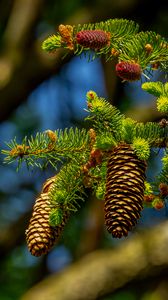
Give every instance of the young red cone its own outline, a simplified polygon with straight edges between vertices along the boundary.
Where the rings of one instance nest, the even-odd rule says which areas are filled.
[[[81,30],[83,31],[79,31],[76,35],[76,39],[77,43],[86,48],[95,49],[93,50],[98,50],[104,47],[109,44],[110,38],[110,34],[102,30]]]
[[[142,71],[140,65],[138,63],[128,62],[118,62],[116,66],[116,72],[119,77],[126,81],[135,81],[140,79],[141,77]]]

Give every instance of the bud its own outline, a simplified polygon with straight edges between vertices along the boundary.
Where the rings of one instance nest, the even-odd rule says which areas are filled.
[[[119,51],[114,48],[112,48],[111,51],[111,55],[114,57],[118,57],[120,53],[119,52]]]
[[[146,44],[145,47],[146,53],[149,54],[153,51],[153,48],[151,44]]]
[[[88,132],[91,140],[91,144],[93,145],[95,143],[96,139],[96,131],[94,129],[90,128]]]

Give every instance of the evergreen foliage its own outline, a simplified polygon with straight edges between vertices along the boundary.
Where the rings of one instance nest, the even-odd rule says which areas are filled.
[[[162,159],[162,163],[163,167],[162,165],[162,170],[158,179],[160,180],[158,181],[168,184],[168,152],[166,148],[164,155]]]
[[[75,55],[79,55],[89,53],[89,58],[95,59],[96,56],[105,55],[107,60],[116,58],[117,56],[119,62],[128,62],[140,64],[142,71],[147,71],[148,74],[150,70],[159,68],[167,72],[168,48],[168,44],[165,38],[164,38],[157,33],[151,31],[143,32],[144,31],[138,32],[139,28],[138,24],[130,20],[120,19],[110,19],[106,21],[92,24],[86,24],[74,26],[68,25],[60,25],[57,33],[47,38],[42,45],[42,49],[48,52],[52,52],[59,48],[65,48],[73,51]],[[102,31],[108,35],[108,41],[104,46],[98,47],[99,40],[96,31]],[[86,43],[78,44],[78,34],[84,31],[90,32],[91,43],[88,43],[88,37],[86,34]],[[90,50],[95,50],[93,55]],[[100,45],[102,40],[100,34]],[[94,36],[94,30],[95,32],[95,39]]]
[[[77,128],[72,128],[68,129],[62,130],[57,130],[53,132],[56,138],[53,142],[47,131],[42,133],[37,133],[35,137],[30,136],[29,140],[26,136],[23,140],[21,144],[17,144],[16,138],[7,144],[10,150],[3,150],[2,153],[6,154],[5,162],[10,163],[17,159],[18,159],[18,169],[24,160],[28,167],[32,167],[37,166],[35,167],[43,168],[50,164],[54,167],[56,167],[58,162],[59,162],[63,159],[68,159],[73,157],[74,160],[83,154],[84,149],[87,149],[87,145],[89,144],[89,137],[87,131],[84,129],[80,130]]]
[[[168,121],[142,123],[125,116],[105,99],[99,96],[93,91],[89,91],[86,96],[88,115],[86,119],[90,126],[90,130],[74,128],[37,133],[35,137],[25,137],[20,145],[15,138],[7,144],[9,149],[1,152],[6,155],[5,162],[10,163],[18,159],[18,169],[24,161],[28,167],[36,167],[43,168],[50,164],[58,171],[46,196],[51,206],[48,220],[51,227],[61,226],[63,217],[71,212],[76,212],[80,207],[80,203],[86,198],[86,188],[91,188],[99,200],[106,198],[106,221],[109,232],[112,228],[113,236],[117,237],[126,236],[139,217],[143,198],[145,203],[158,209],[165,201],[168,193],[163,192],[163,184],[168,184],[168,153],[167,149],[168,135]],[[42,45],[43,50],[52,52],[59,48],[64,48],[73,51],[76,56],[94,49],[93,59],[98,55],[105,55],[107,60],[117,57],[118,63],[123,62],[122,67],[127,62],[134,64],[139,64],[143,74],[159,67],[165,70],[168,60],[168,44],[164,38],[154,32],[138,32],[139,26],[132,21],[121,19],[111,19],[104,22],[74,26],[68,25],[60,25],[57,34],[47,38]],[[168,110],[168,83],[156,82],[146,82],[142,84],[142,89],[156,97],[157,109],[167,116]],[[155,183],[145,182],[145,170],[152,148],[159,149],[164,147],[165,153],[162,159],[163,167],[161,172],[157,177]],[[76,36],[85,39],[82,47]],[[127,74],[126,80],[133,78],[131,74]],[[113,191],[112,185],[117,190]],[[126,72],[132,72],[129,68]],[[101,35],[102,31],[106,34]],[[140,183],[140,187],[136,186]],[[113,215],[115,220],[113,223]]]

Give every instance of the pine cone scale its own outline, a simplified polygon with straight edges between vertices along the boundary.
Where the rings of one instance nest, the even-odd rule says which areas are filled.
[[[109,187],[111,188],[108,189],[109,195],[106,196],[107,201],[109,199],[111,200],[113,195],[113,198],[114,196],[116,200],[117,201],[113,200],[114,203],[120,201],[121,199],[124,200],[125,198],[127,202],[130,198],[131,201],[138,202],[142,200],[143,200],[143,196],[138,193],[141,192],[143,193],[144,189],[142,188],[139,189],[139,190],[135,188],[135,190],[133,187],[132,191],[130,186],[127,190],[122,190],[120,191],[118,187],[114,188]],[[123,189],[123,187],[120,188]]]
[[[113,191],[117,193],[118,191],[118,187],[120,184],[120,188],[124,191],[122,192],[127,194],[128,192],[132,193],[136,192],[140,192],[138,191],[141,190],[143,191],[143,187],[139,186],[139,188],[135,186],[133,188],[132,186],[132,182],[130,185],[129,181],[126,185],[126,183],[122,183],[121,185],[120,181],[115,184],[113,182],[113,185],[112,183],[110,187],[108,184],[109,190]]]

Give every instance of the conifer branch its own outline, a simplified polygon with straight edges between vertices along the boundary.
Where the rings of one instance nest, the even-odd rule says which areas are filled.
[[[158,141],[160,141],[160,147],[162,147],[162,145],[161,141],[162,141],[166,138],[167,134],[167,130],[166,130],[159,125],[159,123],[149,122],[148,122],[145,124],[141,123],[137,123],[135,127],[134,128],[134,132],[133,136],[137,138],[143,138],[146,140],[147,140],[151,147],[159,147]]]
[[[168,85],[167,81],[164,85],[162,82],[158,81],[156,82],[146,82],[142,84],[142,89],[153,95],[157,97],[162,96],[167,96],[168,98]]]
[[[111,49],[115,47],[117,50],[121,48],[124,40],[129,40],[132,36],[138,32],[139,26],[133,21],[122,19],[110,19],[104,22],[86,24],[74,26],[68,25],[60,25],[56,34],[49,37],[44,41],[42,45],[42,49],[49,52],[52,52],[61,47],[66,49],[73,50],[76,55],[80,55],[82,52],[86,53],[86,51],[90,51],[90,49],[95,49],[95,55],[91,57],[93,59],[98,55],[104,54],[108,54],[110,57]],[[99,31],[106,32],[108,37],[107,39],[107,43],[100,48],[96,42],[95,47],[93,47],[94,43],[92,44],[85,44],[85,46],[81,45],[78,41],[77,35],[83,31],[93,33]],[[97,41],[99,42],[99,38]],[[94,34],[93,37],[94,40]]]
[[[52,209],[56,209],[58,208],[62,210],[63,211],[72,211],[76,212],[80,207],[81,200],[82,201],[84,201],[84,196],[86,196],[85,192],[85,188],[83,182],[84,174],[81,167],[81,161],[76,162],[72,161],[63,167],[61,169],[56,177],[56,179],[53,184],[49,194],[50,204],[51,202]]]
[[[35,137],[30,136],[30,140],[26,137],[23,139],[22,144],[17,144],[16,138],[9,143],[7,145],[10,150],[3,150],[2,153],[6,155],[5,160],[6,163],[10,163],[18,159],[18,165],[19,167],[24,160],[29,168],[30,165],[31,167],[36,166],[42,168],[47,165],[50,164],[56,168],[57,163],[63,159],[74,158],[88,151],[89,139],[88,132],[84,129],[80,130],[77,128],[71,128],[69,129],[61,130],[57,130],[52,134],[55,136],[55,140],[52,140],[52,137],[46,132],[41,133],[37,133]]]
[[[168,151],[166,148],[164,155],[162,159],[162,169],[158,177],[158,181],[161,182],[166,183],[168,186]]]
[[[104,200],[105,223],[109,232],[115,237],[127,236],[129,232],[136,223],[144,205],[158,209],[164,207],[168,191],[168,121],[164,119],[157,123],[153,122],[142,123],[127,117],[105,99],[99,96],[93,91],[89,91],[86,96],[88,111],[89,115],[86,119],[90,126],[89,130],[74,128],[53,131],[49,130],[42,133],[37,133],[35,137],[24,138],[21,144],[17,143],[16,138],[7,144],[8,149],[1,152],[6,155],[5,162],[10,163],[18,159],[18,169],[24,160],[28,166],[43,168],[49,164],[56,168],[61,161],[61,168],[57,175],[51,178],[48,183],[45,183],[34,207],[34,211],[27,234],[28,246],[33,255],[40,255],[46,252],[51,248],[63,227],[67,218],[71,212],[75,212],[80,208],[81,202],[86,198],[86,188],[90,188],[98,199]],[[166,70],[168,62],[168,44],[166,40],[155,32],[138,32],[139,26],[132,21],[121,19],[111,19],[103,22],[73,26],[69,25],[60,25],[57,33],[44,41],[42,47],[45,51],[52,52],[59,48],[64,48],[71,51],[76,55],[89,53],[93,59],[99,55],[105,55],[106,59],[117,58],[116,73],[122,80],[131,82],[140,79],[143,74],[147,77],[144,72],[149,72],[160,67]],[[142,89],[157,97],[156,101],[157,109],[167,115],[168,111],[168,83],[156,82],[147,82],[142,85]],[[163,167],[155,182],[150,184],[145,180],[146,176],[145,172],[150,154],[152,148],[164,148],[165,152],[162,159]],[[45,225],[48,231],[45,232]]]
[[[168,60],[168,44],[165,40],[164,38],[154,32],[141,32],[132,37],[132,39],[127,42],[123,44],[123,48],[119,58],[120,61],[133,61],[137,63],[141,66],[142,70],[146,69],[149,64],[153,65],[151,64],[157,63],[161,61],[163,62]]]
[[[120,136],[122,128],[122,122],[124,117],[117,108],[113,106],[103,98],[99,97],[98,97],[96,93],[90,90],[87,94],[87,104],[90,114],[88,118],[87,119],[93,122],[93,125],[96,130],[102,134],[102,132],[110,132],[113,136],[113,137],[116,141],[120,140]]]
[[[146,70],[149,72],[153,69],[160,67],[166,71],[167,67],[168,53],[168,44],[166,40],[157,33],[150,31],[138,33],[139,27],[135,22],[124,19],[110,19],[104,22],[94,23],[74,26],[68,25],[60,25],[56,34],[49,37],[43,42],[42,47],[44,51],[53,52],[59,48],[65,48],[73,51],[75,55],[79,55],[88,53],[89,58],[94,59],[98,56],[105,55],[107,60],[118,57],[118,61],[123,63],[126,62],[137,64],[142,72]],[[132,80],[139,80],[141,73],[137,78]],[[91,53],[90,50],[94,50],[95,51]]]
[[[162,84],[164,83],[158,82],[150,82],[148,83],[144,83],[142,86],[143,89],[151,94],[152,94],[158,97],[156,102],[158,111],[165,113],[168,113],[168,83]]]

